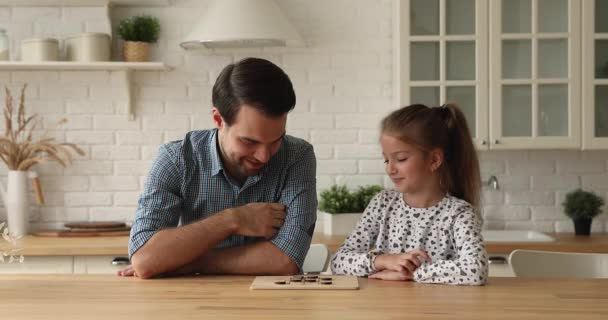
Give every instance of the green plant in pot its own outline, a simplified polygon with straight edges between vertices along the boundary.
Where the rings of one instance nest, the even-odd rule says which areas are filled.
[[[142,15],[125,19],[120,22],[117,30],[119,35],[125,41],[123,45],[123,57],[124,61],[133,62],[140,62],[147,61],[149,56],[150,48],[150,43],[156,43],[158,39],[160,31],[160,23],[156,17]]]
[[[350,191],[346,186],[333,185],[328,189],[321,192],[319,204],[319,209],[324,217],[324,233],[329,234],[335,234],[344,235],[349,233],[353,229],[366,207],[374,196],[384,189],[378,185],[361,186],[354,191]]]
[[[590,235],[591,225],[593,218],[601,213],[601,208],[604,204],[604,200],[592,192],[585,191],[578,189],[568,193],[562,205],[563,205],[565,214],[573,220],[575,229],[575,235]]]

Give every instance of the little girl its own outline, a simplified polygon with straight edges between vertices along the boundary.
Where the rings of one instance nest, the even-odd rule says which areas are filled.
[[[382,120],[380,141],[386,166],[386,171],[393,182],[396,190],[386,190],[377,195],[369,204],[355,228],[332,258],[331,267],[334,274],[346,274],[386,280],[410,280],[427,283],[440,283],[460,285],[482,285],[487,281],[488,271],[487,257],[481,234],[481,220],[479,213],[480,174],[477,156],[464,115],[457,106],[451,104],[430,108],[419,103],[395,111]]]

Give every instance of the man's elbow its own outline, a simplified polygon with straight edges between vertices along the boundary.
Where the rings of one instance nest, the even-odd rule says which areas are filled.
[[[282,270],[281,275],[293,275],[298,274],[300,270],[296,263],[289,259],[289,261],[283,265]]]
[[[159,273],[151,268],[151,264],[147,262],[145,258],[141,252],[137,252],[132,255],[131,262],[134,271],[137,276],[142,279],[148,279],[152,278]]]
[[[298,266],[286,253],[280,252],[280,255],[277,257],[274,269],[271,273],[278,275],[293,275],[298,274],[300,270]]]

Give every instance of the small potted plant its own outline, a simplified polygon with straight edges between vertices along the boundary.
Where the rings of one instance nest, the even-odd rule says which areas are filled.
[[[378,185],[363,186],[352,192],[345,186],[332,185],[332,187],[322,192],[320,198],[319,208],[323,217],[325,234],[345,235],[349,234],[356,225],[366,207],[374,196],[384,189]]]
[[[581,190],[580,188],[567,194],[565,199],[562,205],[564,206],[565,214],[573,220],[576,235],[584,235],[589,236],[590,234],[592,219],[596,216],[601,213],[601,208],[604,204],[604,200],[602,198],[591,192]]]
[[[160,30],[160,25],[158,19],[151,16],[143,15],[141,16],[136,16],[122,20],[118,27],[118,33],[124,41],[123,48],[123,57],[124,61],[133,62],[143,62],[148,60],[150,49],[150,44],[157,42]]]

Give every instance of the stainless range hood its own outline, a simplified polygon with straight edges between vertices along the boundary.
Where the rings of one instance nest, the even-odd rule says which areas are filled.
[[[273,0],[214,0],[202,18],[202,19],[180,45],[186,49],[201,48],[233,48],[279,46],[285,46],[289,43],[302,44],[302,39],[296,30],[281,10]]]

